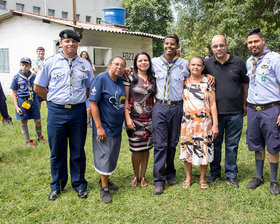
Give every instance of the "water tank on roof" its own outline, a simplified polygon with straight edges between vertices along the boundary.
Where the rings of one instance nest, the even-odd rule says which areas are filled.
[[[106,24],[110,24],[115,25],[113,24],[121,25],[125,26],[125,21],[126,13],[125,9],[121,8],[106,8],[108,9],[104,9],[104,17]]]

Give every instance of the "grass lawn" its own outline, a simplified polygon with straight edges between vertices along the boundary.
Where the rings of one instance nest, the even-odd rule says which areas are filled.
[[[103,204],[100,200],[100,188],[98,184],[99,176],[93,167],[93,160],[91,130],[89,129],[85,148],[87,157],[87,163],[86,178],[88,182],[89,197],[85,200],[79,199],[70,184],[70,177],[65,189],[57,200],[52,202],[48,200],[48,194],[50,190],[49,184],[51,180],[49,158],[50,154],[47,142],[38,144],[36,148],[27,148],[20,129],[20,122],[16,121],[14,109],[11,98],[7,99],[10,114],[14,120],[14,125],[4,125],[0,122],[0,156],[2,160],[0,164],[0,223],[147,223],[272,223],[280,223],[280,196],[271,196],[269,190],[270,168],[266,157],[264,172],[265,184],[255,190],[249,190],[245,187],[249,180],[255,175],[254,160],[254,154],[249,152],[245,143],[245,137],[246,123],[239,147],[238,161],[239,173],[238,178],[240,185],[239,189],[230,188],[226,183],[224,173],[221,179],[207,190],[201,190],[199,186],[199,179],[194,179],[190,189],[183,189],[182,184],[185,177],[183,163],[179,161],[179,146],[175,158],[175,162],[179,184],[171,187],[167,186],[163,195],[157,196],[153,195],[152,175],[153,165],[153,150],[151,153],[146,177],[149,184],[147,188],[133,188],[129,185],[132,179],[131,154],[128,148],[128,142],[125,131],[123,131],[123,140],[117,169],[110,179],[119,186],[119,192],[112,192],[113,204]],[[43,133],[47,138],[46,125],[47,109],[44,102],[42,108],[42,115]],[[35,138],[34,121],[29,121],[30,137]],[[199,174],[199,168],[194,167],[193,173]]]

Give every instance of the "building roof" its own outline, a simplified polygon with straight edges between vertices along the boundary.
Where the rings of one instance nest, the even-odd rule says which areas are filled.
[[[131,31],[127,27],[119,25],[105,25],[97,24],[89,22],[76,21],[76,25],[74,25],[73,20],[66,19],[62,18],[49,16],[33,13],[22,11],[11,9],[10,12],[0,15],[0,23],[4,20],[8,19],[16,15],[25,16],[42,20],[44,22],[51,22],[75,28],[87,30],[91,30],[103,32],[107,32],[125,34],[132,35],[141,36],[159,39],[164,39],[164,37],[162,36],[147,33]]]

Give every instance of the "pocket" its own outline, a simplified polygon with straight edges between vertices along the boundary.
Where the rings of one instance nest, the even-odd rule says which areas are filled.
[[[85,81],[87,78],[87,74],[83,72],[79,71],[79,72],[74,73],[74,88],[76,89],[80,89],[85,87]]]
[[[65,76],[65,74],[63,70],[56,70],[54,71],[53,71],[51,75],[51,79],[50,86],[55,86],[57,87],[62,85],[62,80],[64,80]]]

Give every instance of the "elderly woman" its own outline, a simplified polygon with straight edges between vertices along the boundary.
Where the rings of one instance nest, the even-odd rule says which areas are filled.
[[[186,175],[186,179],[183,184],[183,188],[189,188],[192,183],[191,175],[192,169],[192,165],[200,166],[201,173],[200,178],[200,186],[203,190],[208,188],[205,178],[208,165],[213,160],[214,152],[213,140],[218,136],[218,126],[217,111],[215,99],[215,91],[208,83],[208,79],[201,74],[204,68],[204,62],[201,57],[195,56],[190,59],[189,63],[190,77],[185,80],[183,92],[183,115],[181,127],[181,143],[180,160],[184,161]]]
[[[118,157],[120,151],[122,127],[124,119],[124,114],[125,92],[121,76],[122,76],[125,70],[126,64],[125,60],[121,57],[115,56],[110,61],[108,65],[108,71],[107,71],[96,76],[91,85],[90,98],[89,96],[91,112],[94,121],[93,128],[93,143],[94,163],[94,167],[99,174],[100,172],[101,182],[101,191],[100,195],[102,202],[106,203],[113,202],[110,194],[110,190],[118,190],[117,186],[110,182],[109,181],[109,176],[116,170]]]
[[[145,175],[148,163],[149,155],[149,150],[153,147],[152,136],[152,117],[151,119],[154,96],[156,92],[156,87],[151,68],[151,60],[149,54],[142,52],[136,55],[134,59],[134,68],[132,73],[123,76],[123,82],[125,86],[126,95],[127,97],[125,103],[125,117],[127,130],[127,134],[129,139],[129,148],[132,153],[132,165],[134,172],[134,176],[131,183],[131,187],[136,187],[140,181],[140,187],[146,187],[147,183],[145,179]],[[139,177],[139,169],[141,165],[141,169],[140,180]]]

